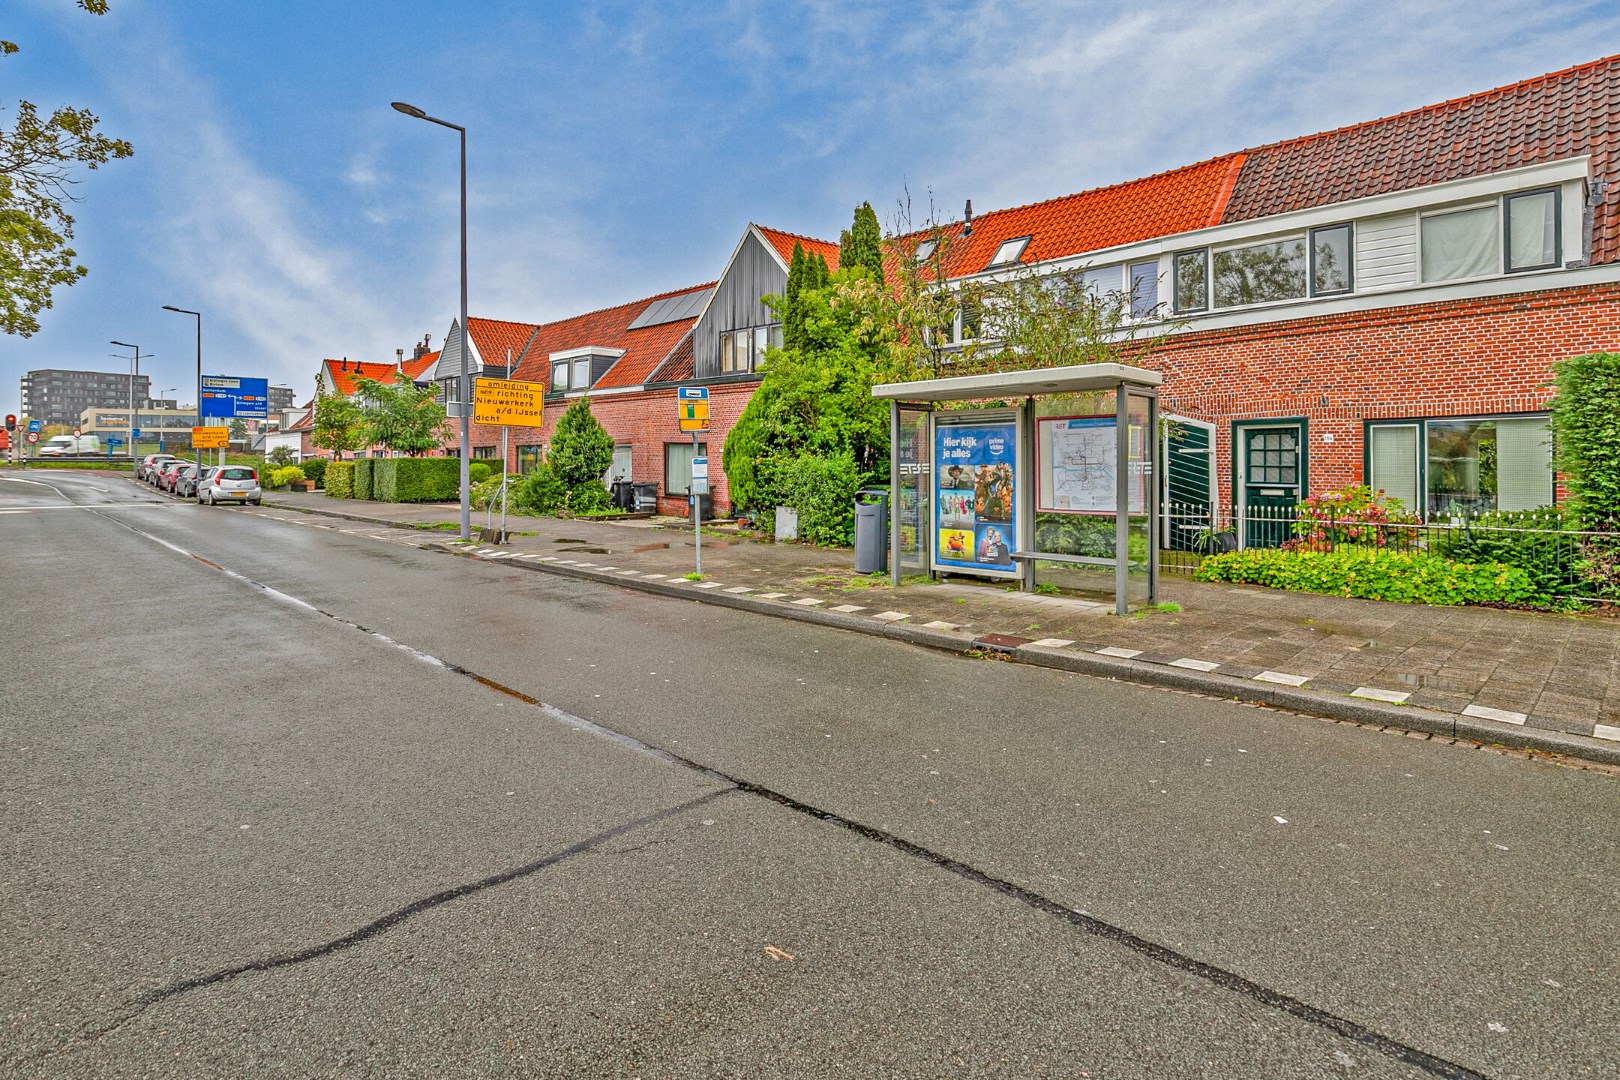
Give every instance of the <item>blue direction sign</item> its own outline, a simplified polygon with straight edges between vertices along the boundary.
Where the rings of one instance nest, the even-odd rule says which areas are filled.
[[[131,437],[135,439],[139,439],[142,433],[141,429],[132,429]]]
[[[268,417],[268,380],[220,375],[204,375],[200,391],[200,416],[207,418],[250,418],[263,419]]]
[[[123,445],[123,438],[116,436],[111,436],[106,439],[107,446],[112,447]]]
[[[41,429],[41,421],[38,419],[29,419],[27,430],[31,433],[39,433]]]

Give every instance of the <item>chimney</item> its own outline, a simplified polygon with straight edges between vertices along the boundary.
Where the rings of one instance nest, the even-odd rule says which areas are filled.
[[[396,368],[401,376],[403,373],[403,348],[396,348]]]
[[[972,236],[972,219],[973,217],[971,199],[967,199],[965,204],[964,215],[964,223],[963,234],[964,238]]]

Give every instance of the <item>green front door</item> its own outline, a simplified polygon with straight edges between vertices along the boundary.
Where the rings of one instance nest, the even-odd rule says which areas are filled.
[[[1244,547],[1276,547],[1292,536],[1293,507],[1300,501],[1305,489],[1304,428],[1302,421],[1261,425],[1245,425],[1239,428],[1238,493],[1244,520]]]

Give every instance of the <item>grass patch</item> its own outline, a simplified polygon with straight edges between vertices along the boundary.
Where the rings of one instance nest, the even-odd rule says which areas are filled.
[[[695,572],[689,572],[683,575],[684,579],[691,581],[702,581],[705,575]]]

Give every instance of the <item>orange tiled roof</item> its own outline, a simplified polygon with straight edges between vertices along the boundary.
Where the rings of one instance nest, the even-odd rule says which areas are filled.
[[[396,365],[346,360],[335,360],[327,359],[323,361],[324,369],[330,377],[328,381],[332,391],[349,397],[356,392],[358,379],[368,378],[383,384],[390,384],[395,381],[397,370]]]
[[[291,431],[311,430],[314,426],[314,404],[313,400],[306,408],[306,412],[299,419],[284,430]]]
[[[1240,221],[1581,155],[1591,154],[1593,176],[1610,177],[1620,161],[1613,149],[1620,132],[1620,55],[1388,117],[1252,149],[1226,209],[1224,221]],[[1620,257],[1620,192],[1613,185],[1594,221],[1594,262],[1608,262]]]
[[[1244,162],[1244,154],[1235,153],[1144,178],[1014,208],[989,212],[973,217],[971,236],[963,237],[963,223],[957,222],[943,230],[950,240],[948,275],[965,276],[984,271],[1003,242],[1027,236],[1032,237],[1019,261],[1026,264],[1046,261],[1208,227],[1219,223],[1228,196]],[[926,234],[919,232],[900,238],[900,248],[909,253]]]
[[[690,380],[695,377],[695,347],[690,330],[681,340],[665,361],[656,368],[646,381],[664,383]]]
[[[509,349],[514,364],[523,354],[525,349],[538,326],[533,324],[468,316],[467,324],[468,334],[484,364],[499,367],[506,366]]]
[[[794,243],[801,244],[806,254],[821,254],[825,259],[831,272],[838,270],[839,247],[837,243],[789,233],[755,224],[755,226],[781,257],[784,263],[791,264],[791,257]]]
[[[624,350],[624,354],[592,389],[622,388],[641,385],[696,321],[695,317],[630,330],[629,326],[650,304],[659,300],[712,288],[715,283],[709,282],[664,293],[539,326],[520,357],[515,378],[550,383],[549,358],[552,353],[591,346]]]
[[[437,362],[441,354],[439,350],[423,354],[420,358],[403,361],[402,367],[407,377],[414,381],[424,378]]]

